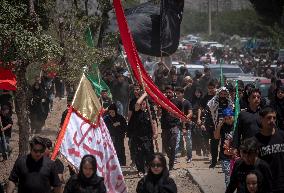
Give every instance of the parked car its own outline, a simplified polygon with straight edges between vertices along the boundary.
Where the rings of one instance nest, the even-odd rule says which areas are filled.
[[[227,78],[233,78],[241,76],[248,76],[242,70],[239,65],[221,64],[210,64],[206,66],[211,69],[211,73],[213,77],[219,79],[221,74],[221,68],[222,66],[222,71],[224,76]]]
[[[256,84],[256,82],[257,80],[268,79],[265,77],[249,76],[240,76],[236,77],[231,77],[227,78],[227,82],[233,82],[237,80],[241,80],[244,84],[246,86],[248,84]]]
[[[177,71],[177,73],[180,73],[180,68],[181,66],[185,66],[188,70],[189,74],[190,72],[191,77],[194,77],[195,76],[195,72],[196,70],[201,72],[202,74],[203,72],[204,66],[202,65],[191,64],[188,64],[184,65],[176,65]]]

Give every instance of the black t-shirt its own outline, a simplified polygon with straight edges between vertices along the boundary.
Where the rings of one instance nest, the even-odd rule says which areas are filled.
[[[273,191],[283,191],[284,193],[284,131],[280,130],[276,131],[274,135],[270,136],[265,136],[260,133],[256,133],[255,137],[258,141],[260,146],[259,157],[268,163],[270,167],[270,169],[272,173],[273,181],[272,185]]]
[[[135,105],[138,99],[138,98],[135,97],[131,99],[129,105],[129,111],[130,111],[134,112],[135,110]]]
[[[248,138],[252,137],[257,133],[259,132],[260,126],[260,120],[259,111],[254,112],[249,109],[248,109],[244,111],[241,111],[239,115],[236,129],[233,136],[233,147],[238,148],[242,141]]]
[[[63,174],[64,170],[64,165],[61,160],[57,159],[54,161],[55,166],[57,170],[58,175],[59,174]]]
[[[180,125],[180,120],[171,114],[171,113],[164,109],[162,109],[161,124],[161,128],[164,129],[168,130],[175,127]],[[182,102],[175,99],[173,99],[170,101],[178,107],[176,108],[182,109]]]
[[[207,95],[209,94],[205,95],[201,100],[201,103],[200,104],[203,109],[205,109],[207,107],[207,103],[215,96],[213,95]]]
[[[32,159],[30,153],[29,155],[23,156],[17,159],[14,165],[10,175],[9,180],[15,183],[19,183],[18,188],[18,193],[51,193],[51,186],[56,187],[60,186],[61,184],[56,167],[53,161],[46,157],[45,156],[37,162]]]
[[[192,105],[189,101],[185,99],[185,100],[182,101],[182,109],[179,109],[184,112],[185,115],[187,115],[189,110],[192,110]]]
[[[14,125],[13,124],[12,117],[8,115],[6,116],[0,115],[1,117],[2,122],[2,126],[4,127],[10,124]],[[9,127],[11,128],[5,130],[4,133],[6,137],[11,137],[12,127]]]
[[[132,115],[133,119],[133,127],[135,128],[133,131],[134,136],[139,137],[143,137],[147,136],[150,137],[153,135],[151,122],[150,120],[150,116],[148,112],[149,111],[142,111],[141,109],[137,111],[134,111]],[[153,120],[155,119],[153,116]]]
[[[260,159],[258,159],[254,165],[247,165],[244,161],[240,159],[235,162],[233,170],[231,174],[230,181],[228,186],[226,190],[226,193],[234,193],[237,188],[237,193],[246,193],[246,176],[248,172],[257,170],[258,172],[262,174],[263,179],[263,183],[261,187],[258,188],[263,191],[260,192],[270,193],[271,191],[272,178],[270,168],[269,170],[269,165],[264,161]]]

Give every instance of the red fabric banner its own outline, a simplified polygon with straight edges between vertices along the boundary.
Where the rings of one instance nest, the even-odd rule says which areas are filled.
[[[3,90],[16,90],[16,85],[17,81],[16,80],[16,76],[13,74],[11,70],[0,67],[0,89]]]
[[[145,89],[149,96],[158,104],[163,108],[170,112],[177,117],[183,120],[187,120],[184,114],[158,89],[144,68],[144,67],[140,59],[135,45],[131,34],[128,26],[120,0],[114,0],[113,2],[116,14],[116,16],[119,28],[120,34],[126,54],[132,69],[135,77],[141,86],[142,82],[141,77],[142,75],[142,78],[144,83]],[[141,75],[140,74],[141,71]]]

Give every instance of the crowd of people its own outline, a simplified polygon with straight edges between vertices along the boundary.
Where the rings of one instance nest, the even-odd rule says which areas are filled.
[[[103,78],[111,90],[112,98],[106,89],[100,93],[100,101],[105,111],[104,120],[108,128],[121,166],[126,166],[125,143],[125,137],[128,137],[128,145],[130,152],[131,166],[138,171],[138,176],[142,178],[137,185],[137,193],[174,193],[178,191],[173,179],[169,177],[169,171],[174,169],[179,157],[185,157],[185,163],[192,163],[193,150],[199,156],[210,157],[211,161],[208,167],[213,168],[220,164],[225,175],[226,193],[232,193],[236,190],[240,193],[276,193],[284,192],[284,124],[283,119],[284,105],[284,86],[281,82],[281,68],[275,80],[275,85],[270,88],[270,100],[265,100],[261,95],[261,91],[252,84],[245,85],[242,81],[238,81],[238,98],[240,109],[238,117],[236,115],[236,86],[232,83],[222,82],[212,77],[210,69],[205,67],[203,72],[196,72],[194,76],[190,75],[185,68],[180,68],[178,74],[176,67],[168,68],[160,61],[153,78],[157,86],[171,102],[175,104],[187,117],[187,121],[182,121],[153,103],[141,86],[135,83],[119,68],[106,71]],[[18,184],[18,192],[67,192],[95,192],[102,193],[106,191],[102,178],[96,175],[96,158],[91,155],[85,155],[82,159],[80,167],[76,172],[70,167],[70,178],[62,190],[64,166],[60,160],[53,161],[49,159],[53,143],[48,139],[40,137],[34,137],[30,143],[30,153],[17,159],[11,172],[7,189],[7,193],[12,193]],[[39,135],[48,115],[53,109],[53,101],[54,97],[64,98],[64,90],[62,81],[58,80],[60,86],[56,89],[55,79],[43,79],[35,80],[29,102],[30,106],[29,111],[32,134]],[[11,118],[13,106],[11,94],[5,91],[1,94],[1,151],[3,159],[7,159],[11,151],[9,147],[13,123]],[[68,106],[72,100],[72,89],[66,89]],[[158,142],[159,128],[161,129],[162,148],[160,153]],[[64,110],[62,117],[61,126],[68,111]],[[169,159],[167,164],[165,156]]]

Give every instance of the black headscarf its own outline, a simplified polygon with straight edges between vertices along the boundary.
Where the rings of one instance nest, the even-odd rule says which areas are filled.
[[[80,167],[78,175],[78,182],[79,182],[81,186],[89,186],[98,184],[101,180],[101,178],[97,176],[96,171],[97,173],[97,165],[96,158],[92,155],[84,155],[80,164]],[[83,174],[83,165],[87,162],[89,162],[92,166],[94,171],[92,176],[88,178]]]
[[[152,172],[150,167],[147,174],[144,178],[140,180],[138,184],[137,191],[139,193],[157,193],[164,192],[173,193],[177,193],[177,188],[175,182],[169,177],[169,173],[168,169],[166,165],[166,160],[162,153],[155,153],[153,157],[154,158],[150,160],[152,161],[156,158],[158,158],[162,164],[163,170],[160,174],[157,175]]]

